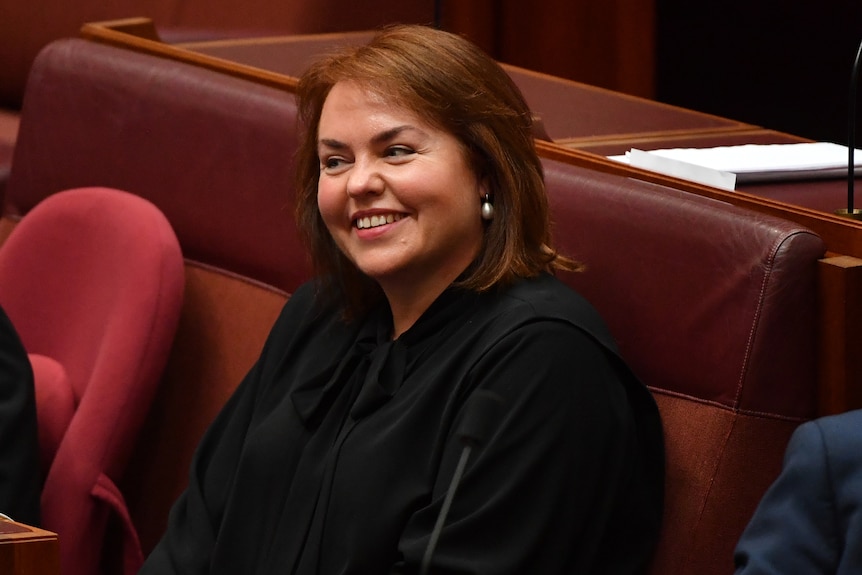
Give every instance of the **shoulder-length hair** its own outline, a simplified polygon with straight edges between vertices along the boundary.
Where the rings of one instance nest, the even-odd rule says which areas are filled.
[[[340,251],[325,227],[316,201],[320,167],[318,155],[318,127],[325,99],[336,82],[352,81],[393,104],[411,111],[432,125],[453,135],[462,145],[478,178],[484,178],[493,197],[494,219],[486,223],[483,244],[476,261],[457,281],[459,287],[480,292],[511,283],[518,277],[530,277],[557,269],[576,270],[581,266],[552,249],[548,201],[545,190],[542,165],[536,153],[533,138],[533,118],[525,99],[507,73],[478,47],[458,35],[419,25],[385,27],[366,45],[347,48],[316,61],[301,77],[297,92],[300,123],[304,130],[297,157],[297,225],[308,247],[318,279],[327,295],[345,303],[347,314],[352,317],[383,296],[379,287],[352,264]]]

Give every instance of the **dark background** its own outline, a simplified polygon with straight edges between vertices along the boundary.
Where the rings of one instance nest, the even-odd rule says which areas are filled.
[[[812,0],[781,2],[726,0],[719,2],[656,0],[656,52],[655,99],[665,102],[815,139],[846,144],[851,70],[862,35],[862,0]]]

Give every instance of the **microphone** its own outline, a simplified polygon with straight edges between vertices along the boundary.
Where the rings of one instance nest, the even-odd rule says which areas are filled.
[[[862,43],[860,43],[852,69],[849,96],[848,123],[848,169],[847,216],[854,217],[856,213],[854,206],[855,161],[854,163],[856,120],[856,93],[860,63],[862,59]]]
[[[463,418],[455,434],[464,446],[433,529],[421,565],[420,575],[427,575],[434,552],[444,524],[468,460],[473,449],[484,444],[491,435],[501,410],[502,398],[496,393],[486,390],[477,390],[468,400],[465,409]]]

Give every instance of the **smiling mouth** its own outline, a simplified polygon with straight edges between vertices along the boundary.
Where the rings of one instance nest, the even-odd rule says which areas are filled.
[[[354,222],[354,226],[359,229],[367,229],[389,224],[402,219],[402,215],[398,214],[387,214],[383,215],[375,215],[368,217],[359,218]]]

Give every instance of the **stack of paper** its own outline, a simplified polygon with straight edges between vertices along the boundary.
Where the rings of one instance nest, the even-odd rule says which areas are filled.
[[[773,181],[795,179],[847,177],[849,161],[849,149],[845,146],[827,142],[813,142],[811,143],[773,144],[762,145],[752,144],[706,148],[684,148],[651,150],[647,152],[633,149],[624,156],[613,156],[609,158],[639,167],[681,177],[727,189],[734,189],[734,184],[730,180],[741,182]],[[862,150],[854,149],[854,165],[856,173],[862,173]]]

